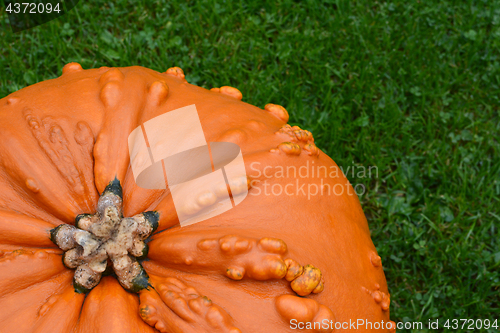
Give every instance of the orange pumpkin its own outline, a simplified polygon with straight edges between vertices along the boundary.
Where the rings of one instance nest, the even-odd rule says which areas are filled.
[[[316,147],[311,132],[287,124],[289,113],[280,105],[268,104],[264,110],[240,101],[243,96],[237,89],[225,86],[208,90],[187,83],[182,70],[176,67],[161,73],[140,67],[83,70],[79,64],[71,63],[64,67],[62,77],[27,87],[0,100],[0,318],[0,332],[327,332],[349,330],[348,323],[362,320],[376,325],[384,322],[385,330],[366,327],[358,328],[365,332],[395,331],[389,316],[389,295],[380,259],[371,240],[367,222],[352,187],[334,162]],[[239,205],[220,215],[190,226],[180,227],[170,190],[148,190],[137,186],[130,165],[127,137],[136,127],[160,115],[194,103],[197,109],[207,142],[233,142],[241,148],[248,178],[248,195]],[[304,177],[286,171],[306,169],[324,173]]]

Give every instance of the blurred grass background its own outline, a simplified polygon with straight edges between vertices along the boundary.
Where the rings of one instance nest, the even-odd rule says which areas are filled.
[[[363,184],[366,189],[360,199],[370,224],[373,240],[382,258],[391,294],[391,319],[397,321],[426,321],[439,318],[441,323],[450,318],[495,319],[500,315],[500,148],[499,144],[500,122],[500,0],[354,1],[172,1],[95,0],[80,2],[69,14],[34,29],[12,34],[3,7],[0,16],[0,98],[33,83],[59,76],[63,65],[72,61],[80,62],[84,68],[139,65],[162,71],[172,66],[183,67],[189,82],[208,88],[230,84],[241,90],[246,102],[262,107],[269,102],[284,105],[291,115],[290,123],[312,131],[319,147],[330,155],[345,170],[354,166],[357,171],[346,174],[353,185]],[[370,166],[376,166],[379,175],[356,172]]]

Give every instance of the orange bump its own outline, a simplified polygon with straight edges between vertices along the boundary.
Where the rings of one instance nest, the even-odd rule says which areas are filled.
[[[271,273],[270,277],[273,278],[279,279],[283,278],[286,274],[287,272],[287,268],[285,263],[281,260],[274,260],[271,262],[273,265],[273,266],[270,273]]]
[[[35,193],[38,193],[40,190],[38,185],[34,179],[30,178],[28,178],[25,183],[27,188],[31,191]]]
[[[394,321],[390,321],[391,325],[390,329],[390,333],[395,333],[396,331],[396,323]]]
[[[235,280],[239,280],[243,279],[245,271],[243,268],[234,267],[230,267],[226,270],[226,274],[230,279]]]
[[[162,81],[156,81],[151,84],[151,85],[149,89],[150,98],[153,104],[157,106],[158,106],[165,102],[167,98],[169,91],[169,89],[166,83]]]
[[[283,107],[279,105],[269,103],[265,106],[265,110],[269,112],[279,119],[283,121],[285,123],[287,123],[289,119],[289,115],[286,109]]]
[[[316,287],[313,291],[314,295],[315,294],[322,292],[324,289],[324,281],[323,277],[322,277],[319,284]]]
[[[20,98],[18,97],[8,97],[6,103],[7,101],[7,105],[13,105],[19,102],[20,100]]]
[[[251,120],[247,122],[246,127],[252,130],[257,131],[263,131],[267,128],[265,124],[263,122],[255,120]]]
[[[292,127],[295,137],[300,141],[306,142],[314,140],[311,132],[309,131],[300,129],[298,126],[293,126],[295,127]]]
[[[283,125],[277,132],[274,133],[276,134],[281,133],[286,134],[290,136],[293,136],[291,135],[292,131],[291,126],[288,124]]]
[[[43,250],[39,250],[35,252],[35,256],[40,259],[47,259],[48,257],[48,253],[45,251]]]
[[[62,74],[72,73],[77,72],[83,71],[83,70],[82,66],[78,63],[74,62],[72,62],[65,65],[62,70]]]
[[[242,143],[247,140],[247,135],[244,130],[234,128],[226,131],[219,137],[220,142],[221,141],[228,142],[232,142],[238,144]]]
[[[272,253],[283,254],[287,252],[287,247],[286,243],[282,240],[281,239],[265,237],[259,240],[259,246],[266,251],[268,251]]]
[[[297,144],[289,142],[284,142],[278,145],[278,147],[279,149],[288,155],[293,155],[297,156],[300,155],[301,151],[301,147]]]
[[[36,130],[40,127],[40,123],[38,121],[33,115],[29,114],[27,114],[25,118],[28,123],[28,124],[32,129]]]
[[[244,252],[250,248],[250,243],[247,241],[249,240],[238,240],[235,244],[234,248],[238,253]]]
[[[296,321],[305,323],[310,322],[321,323],[325,322],[335,321],[335,317],[332,311],[327,307],[314,300],[290,295],[282,295],[276,298],[275,306],[277,311],[286,322],[290,322],[290,320],[295,319]],[[322,325],[315,325],[316,329],[312,332],[319,332],[323,333],[332,332],[334,328],[328,327],[326,328]]]
[[[197,200],[197,204],[201,206],[202,207],[207,207],[212,205],[216,203],[217,199],[217,198],[216,194],[210,191],[207,191],[200,194],[199,195],[196,200]]]
[[[303,266],[299,264],[299,263],[292,259],[287,259],[286,258],[285,263],[287,266],[287,273],[285,277],[286,280],[290,282],[297,278],[299,276],[303,273]]]
[[[221,87],[219,92],[222,94],[229,96],[230,96],[239,100],[242,100],[242,93],[236,88],[228,86],[224,86],[222,87]]]
[[[308,144],[304,145],[303,149],[308,152],[309,155],[312,156],[319,156],[320,151],[315,144],[309,143],[311,144]]]
[[[112,68],[108,70],[103,74],[102,74],[99,80],[100,85],[101,84],[106,83],[112,81],[122,81],[124,78],[124,74],[117,68]]]
[[[166,74],[178,77],[178,78],[183,79],[185,78],[185,75],[183,71],[180,67],[171,67],[164,73]]]
[[[94,137],[91,129],[89,125],[85,121],[81,121],[77,123],[76,127],[75,136],[75,140],[78,144],[83,146],[86,145],[90,145],[94,143]]]
[[[291,282],[291,287],[298,295],[303,296],[309,295],[318,285],[321,281],[322,274],[319,269],[311,265],[305,265],[303,274]]]
[[[381,307],[383,311],[388,311],[390,307],[390,295],[385,295],[387,294],[382,293],[382,296]]]
[[[155,328],[161,332],[167,332],[166,329],[167,328],[162,318],[165,311],[168,311],[165,305],[156,291],[144,289],[144,290],[140,292],[140,301],[139,314],[143,321],[149,325]]]
[[[381,292],[377,291],[376,291],[372,293],[372,296],[376,303],[380,303],[382,300],[382,296]]]
[[[231,244],[230,246],[229,242],[222,242],[220,246],[221,250],[225,251],[226,252],[230,250],[231,248]]]
[[[372,252],[370,255],[370,259],[373,266],[376,267],[380,267],[382,264],[380,255],[379,257],[376,252]]]
[[[103,103],[106,107],[112,107],[116,105],[120,99],[121,96],[120,87],[117,83],[112,81],[106,84],[105,84],[100,93],[100,97]]]
[[[216,239],[205,239],[198,242],[197,247],[201,250],[206,251],[214,248],[217,246],[218,242]]]
[[[40,317],[45,315],[55,303],[56,303],[60,296],[59,294],[57,294],[50,296],[48,299],[41,307],[38,314]]]

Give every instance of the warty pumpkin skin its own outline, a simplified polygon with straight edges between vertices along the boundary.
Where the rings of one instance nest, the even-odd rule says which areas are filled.
[[[174,67],[162,73],[140,67],[83,70],[76,62],[64,66],[62,77],[27,87],[0,100],[0,320],[0,332],[332,332],[349,331],[348,327],[337,329],[292,329],[289,322],[320,322],[324,320],[342,323],[359,320],[388,323],[390,298],[380,259],[371,240],[367,222],[353,189],[334,162],[316,147],[311,132],[287,125],[288,112],[279,105],[269,104],[263,109],[241,102],[242,95],[237,89],[225,86],[208,90],[188,84],[181,69]],[[243,202],[223,214],[193,225],[180,227],[170,190],[147,190],[137,186],[131,171],[127,139],[132,130],[156,116],[192,104],[196,106],[207,142],[234,142],[241,148],[247,170],[249,193]],[[149,255],[141,264],[148,276],[148,286],[134,293],[121,286],[115,276],[105,276],[87,293],[76,292],[73,283],[75,271],[64,267],[62,260],[63,251],[51,241],[51,230],[62,224],[74,225],[76,216],[95,213],[100,196],[114,180],[123,190],[123,216],[129,217],[149,211],[159,215],[159,225],[148,241]],[[301,177],[277,173],[280,168],[321,167],[327,167],[330,177]],[[293,195],[273,195],[270,190],[297,184],[325,190],[322,196],[294,190]],[[366,332],[389,332],[395,329],[357,329]],[[326,193],[337,185],[342,194]]]

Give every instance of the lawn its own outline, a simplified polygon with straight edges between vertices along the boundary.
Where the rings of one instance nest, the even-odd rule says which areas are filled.
[[[332,157],[346,172],[351,183],[358,186],[361,202],[368,219],[374,242],[382,259],[391,294],[391,320],[424,322],[457,318],[486,319],[500,318],[500,99],[500,0],[468,1],[423,0],[419,1],[211,1],[107,1],[80,1],[70,13],[47,24],[16,34],[11,33],[5,12],[0,13],[0,98],[33,83],[60,76],[63,64],[76,60],[85,68],[139,65],[163,72],[172,65],[183,68],[190,83],[209,88],[230,85],[242,91],[244,101],[261,107],[270,102],[284,105],[291,115],[290,122],[313,132],[318,146]],[[358,171],[371,166],[372,175]]]

